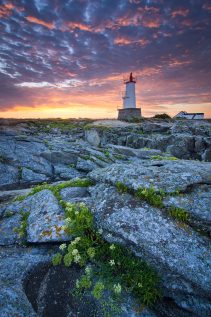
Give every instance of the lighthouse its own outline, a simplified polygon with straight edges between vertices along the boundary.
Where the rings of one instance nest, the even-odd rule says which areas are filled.
[[[118,109],[118,119],[121,120],[129,120],[134,119],[141,118],[141,108],[136,108],[136,95],[135,91],[136,79],[131,72],[129,76],[129,77],[124,80],[125,90],[123,97],[122,96],[123,101],[123,105],[121,109]]]

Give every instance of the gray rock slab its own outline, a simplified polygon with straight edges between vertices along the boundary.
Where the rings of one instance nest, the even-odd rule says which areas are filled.
[[[75,164],[77,161],[78,151],[77,151],[73,149],[69,149],[68,151],[63,149],[62,151],[47,151],[42,153],[41,155],[53,164]],[[67,145],[66,146],[67,148]]]
[[[86,187],[69,187],[62,189],[60,193],[62,198],[65,200],[67,200],[73,198],[87,197],[89,195]]]
[[[74,178],[81,177],[83,174],[75,169],[76,168],[69,167],[65,165],[59,164],[54,166],[54,171],[55,175],[59,176],[61,178],[66,180]]]
[[[116,163],[102,169],[97,169],[89,173],[89,176],[96,181],[106,182],[114,184],[121,182],[133,189],[137,189],[140,187],[148,188],[151,186],[158,190],[163,190],[170,193],[178,190],[185,191],[189,185],[206,182],[210,183],[211,177],[211,163],[204,163],[196,161],[185,161],[181,160],[171,161],[166,160],[156,161],[141,161],[131,162],[130,164],[122,163]]]
[[[45,175],[46,174],[41,174],[37,173],[32,170],[28,168],[23,167],[25,168],[22,169],[21,177],[21,181],[25,182],[29,181],[30,182],[36,182],[41,181],[39,182],[45,181],[49,179],[50,178]]]
[[[62,227],[64,224],[64,212],[58,201],[50,190],[43,190],[34,195],[29,197],[25,199],[24,204],[29,208],[30,214],[28,218],[27,235],[27,242],[42,242],[65,241],[70,239],[65,233]]]
[[[16,232],[14,232],[15,228],[19,228],[20,226],[21,216],[18,214],[15,215],[10,217],[6,217],[0,221],[0,245],[10,245],[18,243],[20,243],[21,240]]]
[[[189,214],[204,222],[205,222],[211,225],[211,185],[200,185],[187,194],[180,195],[171,197],[168,197],[164,199],[164,205],[167,206],[173,206],[185,209]]]
[[[6,164],[0,162],[0,186],[9,185],[14,183],[18,183],[19,181],[19,172],[18,168],[10,165]]]
[[[98,167],[97,164],[96,165],[93,161],[84,159],[82,158],[78,158],[77,165],[76,164],[76,169],[80,171],[89,172]]]
[[[0,194],[0,202],[3,202],[11,200],[16,197],[22,195],[20,196],[25,195],[26,195],[32,190],[30,189],[23,189],[19,190],[13,190],[1,191]]]
[[[101,139],[98,131],[96,130],[98,129],[89,129],[91,130],[86,130],[85,133],[85,137],[86,141],[92,145],[97,147],[98,146],[100,145],[101,141]]]
[[[24,290],[23,280],[27,275],[29,270],[33,269],[36,265],[43,264],[50,261],[52,255],[47,248],[23,248],[19,247],[1,248],[0,246],[0,286],[1,284],[0,293],[0,316],[3,317],[36,317],[37,315],[34,310],[31,304],[28,300]]]
[[[89,189],[94,203],[92,210],[95,216],[97,224],[104,230],[104,237],[111,242],[122,242],[126,247],[130,248],[149,263],[164,276],[163,283],[163,287],[168,290],[167,295],[176,299],[181,307],[185,293],[189,294],[189,307],[192,299],[196,301],[198,296],[204,297],[208,301],[211,289],[210,281],[211,277],[209,268],[211,259],[210,254],[210,247],[209,240],[192,231],[179,227],[176,222],[168,218],[159,210],[150,206],[143,202],[138,202],[134,198],[127,194],[121,195],[117,193],[115,188],[106,186],[101,184]],[[201,306],[199,300],[194,310],[200,312],[199,316],[208,316],[211,312],[211,305]],[[175,284],[175,277],[180,285],[180,290]],[[164,277],[168,274],[168,280]]]
[[[108,145],[115,153],[122,154],[122,155],[136,157],[144,159],[149,158],[152,156],[158,155],[162,155],[162,153],[160,150],[146,149],[134,149],[129,147],[117,145]]]

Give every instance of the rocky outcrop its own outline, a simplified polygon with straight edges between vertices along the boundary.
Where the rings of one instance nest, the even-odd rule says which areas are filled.
[[[191,185],[203,183],[210,183],[211,167],[211,163],[203,163],[195,161],[185,161],[177,160],[173,161],[169,160],[152,160],[148,161],[143,160],[127,163],[119,163],[113,164],[103,169],[96,169],[88,175],[96,181],[112,183],[114,186],[117,182],[121,182],[135,190],[139,188],[148,188],[152,186],[157,190],[162,190],[168,193],[173,193],[176,191],[185,191]]]
[[[127,248],[131,248],[137,255],[145,259],[159,271],[162,277],[162,285],[164,292],[164,297],[171,297],[178,306],[190,312],[190,316],[205,316],[210,314],[211,310],[209,277],[209,264],[210,258],[209,241],[193,231],[190,232],[184,228],[182,228],[174,221],[168,218],[158,209],[151,206],[144,202],[138,201],[128,194],[119,195],[114,187],[102,184],[91,189],[91,194],[94,200],[94,204],[92,209],[95,215],[97,223],[104,231],[105,238],[112,242],[123,243]]]
[[[144,121],[142,123],[134,125],[121,127],[106,126],[106,127],[94,125],[90,126],[85,135],[86,140],[91,144],[97,146],[104,146],[107,144],[112,144],[132,147],[137,149],[146,147],[148,148],[160,150],[164,152],[169,152],[170,154],[183,159],[197,159],[206,161],[210,161],[210,150],[211,146],[210,142],[211,130],[211,124],[205,121],[201,122],[197,121],[184,121],[166,122],[161,120],[156,122]]]
[[[58,244],[72,239],[64,232],[65,214],[61,200],[72,203],[83,202],[89,207],[94,216],[96,227],[103,230],[103,236],[107,241],[121,244],[151,265],[159,273],[162,297],[151,310],[146,308],[140,312],[135,312],[131,298],[126,294],[123,300],[123,313],[117,317],[206,317],[211,315],[210,258],[211,163],[205,161],[210,161],[211,137],[210,123],[202,122],[144,121],[139,124],[127,124],[116,122],[102,122],[89,125],[84,129],[81,123],[72,130],[63,130],[50,123],[42,126],[27,122],[12,122],[8,121],[5,125],[0,127],[0,190],[0,285],[0,316],[41,317],[60,317],[80,316],[92,317],[95,309],[100,309],[98,303],[90,296],[84,298],[85,303],[80,302],[71,295],[76,278],[82,273],[79,267],[52,267],[51,258],[58,250]],[[94,185],[87,187],[62,185],[62,181],[85,176],[90,178]],[[186,213],[187,222],[173,215],[171,211]],[[44,182],[52,184],[32,191],[31,186]],[[150,197],[136,196],[138,190],[147,194],[147,188],[151,190]],[[152,195],[158,195],[162,202],[155,205]],[[98,310],[98,317],[103,317],[103,313]],[[116,185],[120,184],[119,192]]]

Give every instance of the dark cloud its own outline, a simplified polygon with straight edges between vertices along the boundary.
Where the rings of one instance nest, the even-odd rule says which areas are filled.
[[[35,104],[37,96],[42,96],[42,87],[68,87],[68,82],[73,92],[88,93],[102,93],[113,89],[113,78],[131,70],[137,73],[146,90],[141,92],[141,96],[147,102],[161,102],[165,103],[170,100],[176,102],[197,103],[201,101],[211,102],[210,84],[211,80],[211,6],[209,0],[156,0],[115,0],[86,0],[0,0],[0,70],[1,74],[0,97],[0,109],[7,109],[17,105],[31,106]],[[153,82],[159,82],[158,89],[154,86]],[[40,87],[39,94],[36,87]]]

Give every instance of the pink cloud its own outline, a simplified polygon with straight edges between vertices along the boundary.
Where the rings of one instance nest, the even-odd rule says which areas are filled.
[[[42,20],[32,16],[28,16],[27,15],[26,20],[32,23],[38,24],[43,26],[49,29],[53,29],[54,27],[54,23],[48,22],[46,22]]]

